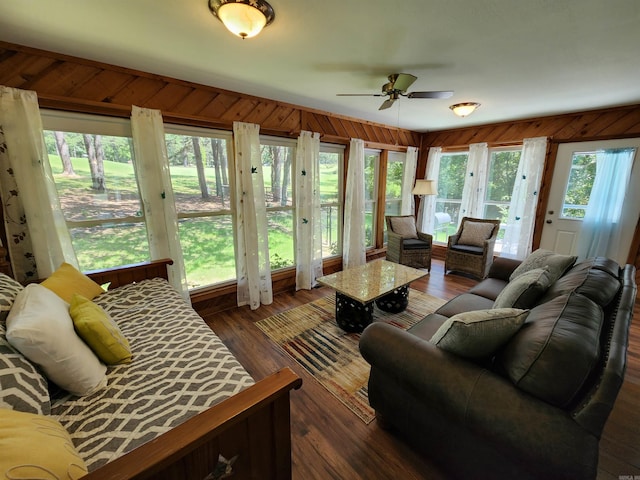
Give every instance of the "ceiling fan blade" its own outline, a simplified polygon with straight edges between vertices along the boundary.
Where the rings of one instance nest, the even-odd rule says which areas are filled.
[[[396,100],[392,98],[388,98],[390,99],[385,100],[379,108],[379,110],[382,110],[387,109],[391,107],[395,101]]]
[[[454,91],[424,91],[422,92],[412,92],[406,95],[409,98],[427,98],[444,99],[449,98],[453,95]]]
[[[417,80],[416,76],[409,74],[402,73],[398,74],[393,74],[388,77],[393,85],[393,89],[398,90],[404,92]]]
[[[384,94],[336,94],[336,96],[372,96],[376,97],[387,96]]]

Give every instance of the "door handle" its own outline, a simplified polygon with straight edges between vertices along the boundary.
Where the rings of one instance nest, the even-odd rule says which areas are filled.
[[[547,225],[548,224],[552,224],[552,220],[546,220]]]

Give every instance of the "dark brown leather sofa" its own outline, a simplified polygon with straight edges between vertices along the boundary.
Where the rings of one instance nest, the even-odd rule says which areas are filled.
[[[635,268],[629,264],[623,267],[607,258],[590,259],[575,265],[551,285],[531,309],[525,323],[491,359],[472,361],[441,349],[429,342],[432,335],[449,316],[465,311],[491,308],[519,261],[497,258],[486,278],[469,291],[454,298],[406,332],[385,323],[374,323],[365,329],[360,340],[361,354],[370,363],[369,400],[381,424],[396,431],[407,441],[445,469],[453,478],[582,479],[594,479],[597,474],[599,439],[624,378],[629,329],[636,295]]]

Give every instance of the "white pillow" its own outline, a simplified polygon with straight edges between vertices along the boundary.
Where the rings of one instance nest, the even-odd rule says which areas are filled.
[[[27,358],[40,366],[50,380],[60,387],[77,396],[87,395],[107,385],[106,366],[102,364],[91,350],[75,332],[67,303],[49,289],[38,284],[31,284],[19,293],[7,318],[6,339]]]

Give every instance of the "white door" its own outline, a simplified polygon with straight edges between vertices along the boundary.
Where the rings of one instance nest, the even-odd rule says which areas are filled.
[[[542,234],[540,248],[551,250],[561,254],[575,254],[582,223],[580,219],[575,218],[575,213],[582,208],[578,205],[571,206],[566,204],[565,200],[574,154],[593,152],[603,149],[633,147],[637,148],[630,180],[623,208],[623,226],[616,261],[622,264],[626,263],[635,230],[640,214],[640,138],[632,139],[559,144],[556,161]]]

